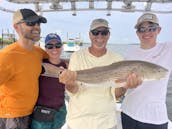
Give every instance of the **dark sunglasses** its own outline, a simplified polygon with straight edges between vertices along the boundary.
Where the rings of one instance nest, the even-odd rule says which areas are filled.
[[[55,44],[49,44],[45,45],[45,48],[50,49],[57,48],[61,48],[62,47],[62,43],[57,43]]]
[[[109,31],[110,30],[105,29],[107,30],[98,30],[94,29],[96,30],[91,30],[91,33],[95,36],[99,35],[100,34],[104,36],[108,35]]]
[[[32,21],[22,21],[16,24],[24,23],[28,26],[33,26],[37,25],[35,24],[40,25],[41,22],[39,20],[37,21],[32,22],[34,21],[30,22]]]
[[[157,30],[158,29],[160,28],[157,26],[151,26],[149,27],[141,27],[137,29],[137,32],[142,33],[147,32],[145,31],[153,32]]]

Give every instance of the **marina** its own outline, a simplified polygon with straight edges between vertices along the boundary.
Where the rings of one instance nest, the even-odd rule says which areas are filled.
[[[80,48],[79,44],[76,44],[78,43],[74,40],[76,39],[69,39],[63,46],[64,53],[65,52],[74,52],[80,50]]]

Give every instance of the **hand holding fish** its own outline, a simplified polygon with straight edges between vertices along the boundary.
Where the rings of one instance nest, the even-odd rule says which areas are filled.
[[[135,88],[141,84],[142,82],[142,80],[140,76],[136,73],[130,73],[126,79],[126,80],[121,79],[115,80],[115,83],[122,83],[122,87],[124,87],[126,89],[131,88]]]
[[[64,69],[59,76],[59,82],[64,83],[67,90],[73,93],[76,93],[78,91],[78,87],[76,81],[77,76],[77,72],[65,69]]]
[[[71,70],[64,69],[59,76],[59,80],[60,82],[65,84],[68,85],[73,85],[74,84],[76,80],[77,74],[75,71],[71,71]]]
[[[115,95],[117,99],[123,95],[124,95],[127,90],[128,89],[135,88],[139,86],[142,82],[143,81],[140,76],[139,76],[135,73],[131,73],[129,74],[128,75],[128,76],[126,80],[121,79],[115,80],[115,84],[116,82],[119,86],[119,83],[121,87],[115,88]]]

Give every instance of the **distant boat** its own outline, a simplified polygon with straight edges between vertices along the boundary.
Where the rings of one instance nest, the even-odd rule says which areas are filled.
[[[70,40],[65,44],[63,46],[63,50],[66,52],[74,52],[80,50],[80,46],[77,44],[76,44],[75,40]]]

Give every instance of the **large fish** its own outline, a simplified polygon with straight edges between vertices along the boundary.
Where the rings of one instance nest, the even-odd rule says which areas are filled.
[[[119,79],[126,80],[127,77],[129,73],[133,73],[133,72],[137,74],[141,77],[143,81],[154,80],[159,80],[165,77],[168,72],[168,70],[162,66],[147,62],[143,61],[135,60],[129,60],[131,61],[124,60],[126,61],[121,61],[114,63],[113,63],[110,65],[98,67],[96,67],[88,69],[76,71],[77,73],[77,81],[79,81],[87,83],[99,83],[103,82],[112,81]],[[61,71],[62,73],[62,69],[54,66],[53,65],[44,63],[43,66],[46,70],[46,73],[42,75],[45,75],[43,76],[58,77],[60,73]]]

